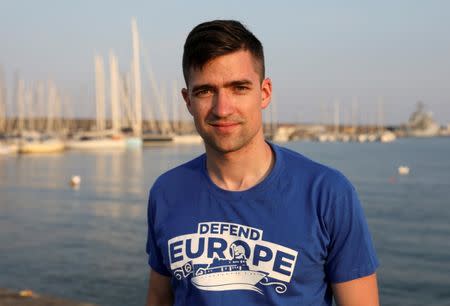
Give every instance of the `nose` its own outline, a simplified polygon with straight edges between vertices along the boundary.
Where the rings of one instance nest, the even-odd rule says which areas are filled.
[[[212,111],[214,115],[220,118],[225,118],[229,116],[233,113],[234,109],[233,102],[231,95],[225,90],[219,90],[215,96],[214,95],[213,107]]]

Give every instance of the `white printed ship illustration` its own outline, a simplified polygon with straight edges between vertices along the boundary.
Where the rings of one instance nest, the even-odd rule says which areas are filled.
[[[224,259],[214,258],[213,262],[205,269],[200,267],[194,271],[194,275],[190,281],[199,289],[214,291],[235,290],[240,289],[260,292],[261,290],[254,286],[266,276],[266,273],[250,270],[246,262],[246,259],[234,259],[230,260]]]
[[[191,281],[193,285],[202,290],[215,291],[238,290],[251,290],[262,294],[262,290],[254,286],[259,283],[268,274],[263,272],[250,270],[247,264],[247,259],[244,248],[241,246],[231,245],[231,251],[232,259],[216,258],[209,264],[192,264],[192,262],[186,263],[182,268],[175,271],[175,277],[178,279],[192,275]]]

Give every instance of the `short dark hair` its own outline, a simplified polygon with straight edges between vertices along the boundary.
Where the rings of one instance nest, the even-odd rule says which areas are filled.
[[[186,84],[188,84],[189,72],[190,68],[198,69],[202,69],[206,63],[215,58],[241,50],[246,50],[250,52],[256,61],[260,69],[260,77],[262,82],[265,76],[265,70],[263,46],[253,33],[248,30],[241,22],[233,20],[215,20],[202,23],[193,28],[187,37],[184,47],[183,59],[182,60],[183,73]]]

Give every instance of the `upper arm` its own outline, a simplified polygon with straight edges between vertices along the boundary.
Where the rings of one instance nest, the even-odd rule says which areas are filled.
[[[364,277],[345,282],[337,283],[332,284],[333,295],[338,306],[358,306],[362,305],[367,306],[379,306],[379,302],[377,282],[376,273],[371,274],[371,275]]]
[[[325,270],[327,277],[327,281],[331,283],[340,283],[365,277],[374,273],[379,264],[363,209],[358,197],[355,189],[348,180],[344,177],[334,183],[339,186],[329,192],[330,194],[324,208],[323,218],[328,240]]]
[[[147,298],[146,306],[173,306],[173,295],[169,277],[161,274],[152,269],[151,268],[149,278],[149,282]]]

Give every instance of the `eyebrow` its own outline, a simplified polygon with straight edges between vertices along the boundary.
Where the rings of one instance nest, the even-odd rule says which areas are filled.
[[[197,85],[193,86],[192,91],[192,92],[196,92],[202,90],[210,90],[215,88],[216,87],[210,84],[199,84],[201,85]]]
[[[225,87],[229,87],[240,86],[246,85],[248,86],[253,84],[253,82],[247,79],[243,79],[241,80],[237,80],[226,83],[225,82]]]
[[[246,79],[243,79],[239,80],[235,80],[228,82],[224,84],[224,87],[228,88],[229,87],[242,86],[246,85],[249,86],[253,84],[254,83],[250,80]],[[206,90],[215,89],[217,86],[207,83],[206,84],[202,84],[196,85],[192,87],[192,92],[197,92],[195,91],[203,90],[208,89]]]

